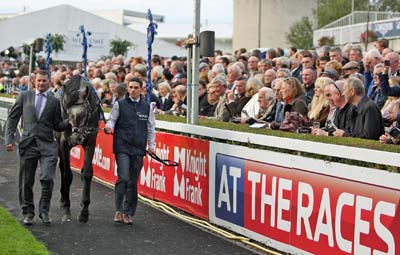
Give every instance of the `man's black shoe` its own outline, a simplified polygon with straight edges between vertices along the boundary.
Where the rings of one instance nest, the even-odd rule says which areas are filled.
[[[30,215],[25,215],[23,220],[23,224],[29,226],[33,225],[33,220],[34,216],[29,214]]]
[[[50,225],[51,221],[48,214],[46,213],[41,213],[40,215],[39,213],[39,218],[41,219],[43,224],[48,225]]]

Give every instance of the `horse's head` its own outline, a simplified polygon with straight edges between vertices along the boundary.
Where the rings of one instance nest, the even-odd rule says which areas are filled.
[[[89,99],[91,93],[90,89],[91,84],[80,76],[79,75],[73,77],[68,81],[64,84],[63,107],[63,111],[65,112],[72,127],[71,129],[70,144],[73,146],[84,143],[87,137],[90,133],[94,132],[95,127],[89,127],[89,123],[92,117],[93,108],[95,108]]]

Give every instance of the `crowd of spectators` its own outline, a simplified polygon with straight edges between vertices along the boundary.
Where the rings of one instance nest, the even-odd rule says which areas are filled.
[[[199,118],[251,125],[259,123],[271,128],[292,131],[307,130],[314,135],[327,136],[346,136],[378,140],[382,143],[399,143],[400,141],[387,134],[390,128],[398,126],[400,122],[400,103],[399,90],[391,87],[400,87],[400,72],[399,53],[389,49],[387,40],[383,39],[376,42],[376,47],[364,53],[359,46],[349,44],[342,48],[325,46],[316,50],[298,50],[294,47],[290,48],[286,56],[281,48],[271,48],[266,51],[239,49],[232,54],[215,51],[215,56],[201,59],[199,66]],[[151,80],[153,87],[151,95],[155,113],[183,116],[187,115],[187,65],[185,57],[174,57],[169,58],[153,55],[151,62]],[[143,81],[142,94],[146,96],[147,63],[142,57],[136,57],[125,59],[122,55],[112,58],[88,63],[87,75],[103,106],[111,108],[115,101],[126,96],[126,90],[133,76]],[[23,63],[17,68],[4,60],[1,64],[0,91],[8,93],[16,93],[34,88],[34,71],[29,78],[27,63]],[[51,65],[52,92],[57,94],[65,81],[74,75],[84,73],[81,62],[75,65],[65,64]]]

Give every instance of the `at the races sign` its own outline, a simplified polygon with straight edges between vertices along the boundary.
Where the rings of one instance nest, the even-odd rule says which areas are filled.
[[[274,247],[288,245],[296,249],[285,249],[291,252],[298,253],[308,252],[314,254],[400,254],[400,211],[398,205],[400,198],[400,190],[372,185],[353,180],[347,180],[330,175],[292,168],[279,166],[224,154],[215,153],[215,175],[209,178],[214,180],[214,188],[210,188],[210,196],[214,196],[210,201],[210,219],[216,223],[220,223],[236,231],[246,233],[253,232],[255,238]],[[272,245],[264,238],[267,237],[277,245]]]
[[[156,153],[160,158],[172,160],[179,163],[179,166],[175,167],[166,166],[151,158],[146,156],[144,163],[144,168],[141,173],[139,183],[139,192],[144,195],[167,203],[182,209],[201,218],[208,219],[208,198],[209,148],[209,142],[204,140],[190,138],[161,132],[157,132],[156,139]]]

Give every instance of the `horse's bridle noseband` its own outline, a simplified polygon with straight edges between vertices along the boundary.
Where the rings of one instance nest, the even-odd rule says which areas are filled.
[[[88,98],[87,97],[84,101],[84,102],[78,104],[74,104],[74,106],[82,105],[86,105],[84,107],[86,108],[87,106],[86,117],[86,121],[85,126],[81,127],[76,127],[72,126],[71,129],[72,133],[76,133],[81,135],[86,139],[87,136],[98,131],[98,128],[96,127],[88,127],[87,125],[90,120],[92,117],[93,112],[93,108],[91,106]],[[66,118],[69,120],[69,116],[64,104],[64,96],[61,101],[62,107],[64,113]]]

